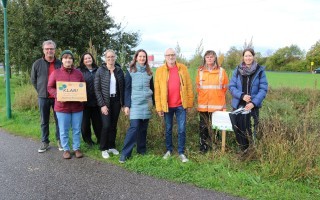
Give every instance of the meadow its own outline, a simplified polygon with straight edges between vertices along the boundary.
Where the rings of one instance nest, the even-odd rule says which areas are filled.
[[[307,74],[267,72],[269,84],[269,92],[261,110],[261,138],[252,148],[250,155],[244,160],[237,157],[237,147],[233,132],[227,132],[227,141],[226,154],[220,152],[221,140],[219,132],[212,131],[212,150],[205,155],[198,153],[198,118],[196,108],[187,115],[187,136],[186,153],[191,162],[181,163],[176,154],[168,160],[163,160],[162,157],[165,152],[164,133],[164,121],[154,113],[148,131],[148,153],[144,156],[134,155],[123,166],[118,163],[119,157],[114,156],[107,160],[103,160],[97,145],[91,148],[82,143],[81,147],[87,157],[113,163],[135,172],[181,183],[186,183],[250,199],[320,199],[320,191],[319,187],[320,179],[320,147],[319,128],[318,124],[320,119],[320,92],[315,84],[320,77],[318,74]],[[39,115],[37,109],[37,99],[34,89],[20,77],[14,77],[11,84],[12,90],[13,106],[12,110],[13,118],[8,120],[5,115],[5,95],[4,82],[0,80],[0,127],[11,133],[35,139],[40,142]],[[117,147],[121,149],[129,122],[128,118],[121,114],[118,126]],[[177,144],[176,132],[174,132],[174,143]],[[56,141],[51,133],[50,141]],[[51,124],[51,132],[53,132],[53,124]],[[230,102],[230,95],[228,95],[228,102]]]

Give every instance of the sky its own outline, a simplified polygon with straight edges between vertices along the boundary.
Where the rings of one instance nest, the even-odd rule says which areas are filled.
[[[182,55],[189,60],[194,54],[202,39],[204,51],[211,50],[222,53],[226,53],[232,45],[241,50],[246,40],[248,42],[252,39],[254,48],[256,52],[260,52],[264,55],[268,55],[280,48],[294,44],[299,46],[303,50],[308,51],[320,38],[320,0],[208,0],[107,0],[111,6],[108,9],[110,17],[113,17],[116,23],[121,23],[126,32],[139,32],[141,36],[139,45],[136,49],[145,49],[149,55],[153,53],[156,61],[164,60],[164,51],[170,47],[174,48],[179,44]]]

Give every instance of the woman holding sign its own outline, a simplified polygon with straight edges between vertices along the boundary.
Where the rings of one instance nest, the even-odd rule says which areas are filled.
[[[54,109],[57,115],[59,127],[61,144],[64,149],[63,158],[67,159],[71,158],[69,143],[69,133],[70,125],[72,128],[72,138],[73,140],[72,145],[76,158],[84,157],[80,150],[80,140],[81,126],[83,111],[83,103],[79,101],[59,100],[57,98],[57,90],[65,92],[72,93],[77,91],[77,89],[68,88],[68,84],[63,83],[66,82],[85,82],[82,73],[78,70],[76,70],[73,64],[74,60],[73,53],[69,50],[64,50],[61,54],[62,67],[56,70],[50,75],[48,83],[48,91],[51,95],[55,97],[55,104]],[[84,87],[84,83],[79,83],[79,87]],[[57,82],[64,82],[60,85],[58,85]]]
[[[266,96],[268,88],[268,84],[265,72],[265,67],[259,65],[254,59],[255,54],[254,49],[248,48],[243,51],[243,61],[239,64],[234,71],[229,87],[232,97],[232,108],[235,110],[239,108],[244,108],[247,112],[240,114],[236,115],[236,124],[234,130],[238,144],[242,153],[246,153],[249,146],[249,140],[253,133],[255,137],[257,130],[259,114],[259,109],[262,105],[262,102]],[[251,121],[252,116],[254,123],[254,130],[252,134]]]
[[[216,53],[212,49],[205,52],[203,61],[203,65],[199,67],[197,72],[196,81],[198,96],[198,106],[197,110],[199,111],[200,119],[199,125],[200,139],[200,152],[205,153],[209,150],[209,146],[206,141],[210,138],[209,133],[209,127],[211,127],[211,119],[212,112],[226,110],[226,95],[228,83],[228,77],[225,70],[219,66]]]
[[[117,128],[117,124],[121,108],[124,104],[124,74],[120,66],[116,65],[116,53],[112,50],[107,50],[105,53],[105,63],[97,70],[94,81],[94,87],[98,105],[101,111],[102,126],[100,144],[100,149],[102,152],[102,157],[106,159],[109,158],[109,153],[116,155],[120,154],[116,149],[115,144]]]

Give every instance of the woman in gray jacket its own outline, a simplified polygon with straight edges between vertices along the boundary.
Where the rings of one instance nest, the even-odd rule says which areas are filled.
[[[127,158],[131,156],[132,150],[135,144],[137,145],[137,153],[142,154],[142,155],[146,153],[146,138],[149,119],[151,118],[151,108],[154,103],[153,93],[154,87],[153,83],[152,72],[148,63],[147,54],[145,50],[139,49],[135,54],[129,70],[126,74],[125,79],[125,109],[124,107],[125,114],[130,116],[130,126],[127,132],[123,147],[121,156],[119,162],[124,163]]]
[[[113,153],[115,155],[119,154],[115,147],[115,143],[117,128],[117,124],[119,116],[120,110],[124,103],[124,74],[120,66],[116,65],[115,61],[117,56],[113,50],[107,50],[105,53],[105,58],[106,62],[97,70],[95,77],[94,84],[94,88],[97,100],[98,105],[101,109],[102,128],[100,137],[100,149],[102,152],[102,157],[106,159],[109,158],[109,153]]]

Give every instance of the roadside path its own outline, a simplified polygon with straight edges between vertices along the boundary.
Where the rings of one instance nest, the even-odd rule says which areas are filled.
[[[61,153],[57,149],[52,147],[49,151],[41,154],[36,151],[41,143],[18,136],[11,135],[0,129],[0,200],[16,200],[25,199],[29,200],[50,199],[57,199],[61,200],[65,199],[90,200],[102,199],[106,200],[117,199],[143,200],[148,199],[170,199],[179,200],[196,199],[235,200],[240,198],[228,196],[224,194],[208,190],[202,189],[186,184],[179,184],[142,175],[127,171],[121,167],[111,164],[98,161],[85,157],[81,159],[72,158],[71,160],[64,160]]]

